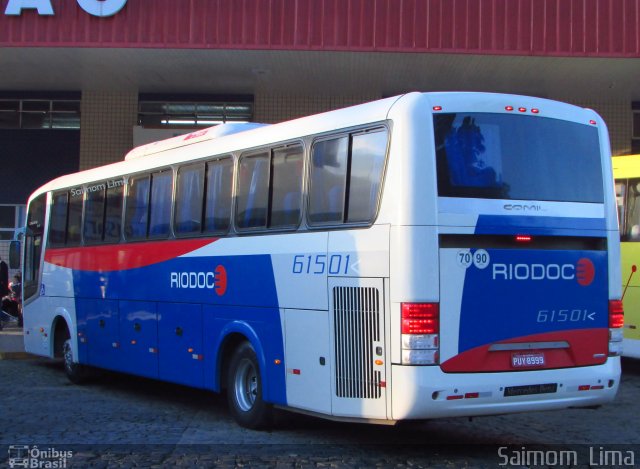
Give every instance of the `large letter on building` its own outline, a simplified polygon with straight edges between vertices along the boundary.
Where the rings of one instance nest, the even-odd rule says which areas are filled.
[[[23,9],[36,9],[39,15],[54,15],[53,6],[52,8],[51,0],[9,0],[5,11],[5,15],[21,15]]]
[[[124,7],[128,0],[77,0],[80,7],[88,13],[95,16],[104,17],[112,16],[119,12]]]

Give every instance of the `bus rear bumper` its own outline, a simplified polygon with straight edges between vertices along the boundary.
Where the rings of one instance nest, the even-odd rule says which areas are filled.
[[[426,419],[442,417],[490,415],[509,413],[602,405],[611,402],[615,396],[620,382],[620,358],[611,358],[603,365],[570,369],[496,373],[443,373],[439,367],[392,365],[392,419]],[[506,397],[505,393],[514,394]]]

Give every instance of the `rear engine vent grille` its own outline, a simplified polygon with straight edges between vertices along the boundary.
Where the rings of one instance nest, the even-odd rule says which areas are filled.
[[[376,288],[352,287],[334,287],[333,294],[336,370],[336,396],[347,398],[361,398],[376,399],[381,397],[381,371],[374,371],[374,360],[375,342],[380,342],[380,316],[379,293]]]

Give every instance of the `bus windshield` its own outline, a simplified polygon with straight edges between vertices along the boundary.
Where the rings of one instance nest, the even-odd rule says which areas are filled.
[[[438,191],[440,196],[451,197],[603,203],[603,182],[598,132],[597,127],[557,119],[499,113],[446,113],[434,115],[434,125],[438,178]]]

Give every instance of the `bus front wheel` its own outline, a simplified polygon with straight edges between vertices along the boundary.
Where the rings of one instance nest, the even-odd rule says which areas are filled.
[[[237,348],[232,357],[229,368],[229,373],[227,379],[227,396],[230,411],[234,418],[241,426],[252,429],[261,429],[269,426],[271,422],[272,406],[263,400],[263,394],[262,383],[259,366],[256,354],[253,348],[247,341]]]
[[[66,375],[71,382],[75,384],[80,384],[86,380],[86,372],[85,367],[74,360],[73,351],[70,339],[66,339],[63,344],[63,352],[64,368]]]

